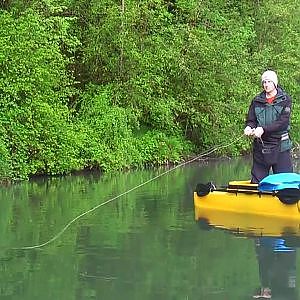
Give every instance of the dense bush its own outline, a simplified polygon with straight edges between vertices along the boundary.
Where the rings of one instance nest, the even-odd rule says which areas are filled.
[[[277,3],[269,0],[261,2],[227,0],[211,1],[179,0],[166,1],[162,0],[138,1],[91,0],[35,1],[12,0],[1,3],[0,26],[0,65],[1,69],[0,86],[0,120],[1,128],[0,151],[1,156],[0,171],[2,178],[24,178],[39,174],[61,174],[86,168],[97,168],[106,171],[150,164],[160,164],[179,161],[189,154],[202,152],[223,145],[216,153],[233,155],[249,151],[249,140],[241,138],[245,115],[252,97],[260,90],[260,75],[266,68],[273,68],[278,72],[280,83],[294,98],[292,129],[295,145],[299,140],[299,94],[300,30],[299,19],[294,17],[300,10],[300,3],[288,0]]]
[[[72,95],[74,82],[68,72],[70,59],[62,52],[62,48],[70,48],[76,42],[75,38],[67,36],[65,20],[58,18],[50,18],[44,19],[30,9],[23,15],[17,17],[12,14],[3,12],[0,16],[0,41],[2,49],[0,63],[2,76],[0,78],[0,103],[1,107],[0,118],[3,134],[2,138],[5,142],[5,159],[11,167],[12,175],[16,178],[24,178],[33,174],[54,174],[67,172],[81,167],[80,158],[77,154],[77,134],[73,124],[68,105],[68,99]]]

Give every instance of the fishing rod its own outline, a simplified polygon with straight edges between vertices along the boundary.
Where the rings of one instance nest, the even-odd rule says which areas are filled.
[[[228,147],[233,144],[240,140],[244,135],[242,135],[234,139],[230,142],[226,144],[216,146],[212,149],[206,151],[189,160],[177,165],[166,171],[128,190],[104,202],[99,204],[84,212],[80,214],[67,223],[57,234],[47,241],[43,243],[31,246],[27,246],[11,248],[14,250],[29,250],[43,247],[53,242],[57,239],[74,223],[84,216],[85,216],[99,208],[112,202],[125,195],[126,195],[139,188],[177,169],[193,162],[218,150]]]

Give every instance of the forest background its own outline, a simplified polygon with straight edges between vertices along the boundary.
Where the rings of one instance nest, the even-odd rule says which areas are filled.
[[[26,0],[0,0],[0,7],[0,175],[1,179],[27,179],[34,175],[53,175],[66,174],[75,171],[95,168],[105,172],[142,166],[175,163],[214,147],[236,140],[231,145],[220,150],[217,155],[238,155],[249,152],[250,140],[246,138],[239,139],[243,132],[245,116],[251,100],[261,89],[260,76],[263,71],[270,68],[278,73],[280,84],[293,98],[292,138],[296,147],[300,139],[300,108],[298,99],[300,94],[300,2],[296,0],[271,1],[267,0],[202,0]]]

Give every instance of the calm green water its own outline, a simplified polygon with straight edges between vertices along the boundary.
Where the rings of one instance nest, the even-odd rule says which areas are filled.
[[[247,179],[251,162],[242,159],[219,161],[199,162],[177,169],[85,215],[72,224],[59,236],[54,238],[71,220],[84,212],[137,186],[166,171],[165,169],[138,171],[110,176],[102,176],[95,174],[38,180],[1,188],[0,193],[0,256],[1,262],[0,299],[44,300],[49,299],[85,299],[129,300],[154,299],[192,299],[221,300],[251,299],[255,289],[260,286],[259,269],[255,245],[256,239],[241,236],[215,228],[204,229],[200,223],[195,221],[193,201],[193,190],[197,182],[213,181],[217,184],[225,184],[232,179]],[[42,244],[53,238],[54,240],[45,246],[27,250],[13,249]]]

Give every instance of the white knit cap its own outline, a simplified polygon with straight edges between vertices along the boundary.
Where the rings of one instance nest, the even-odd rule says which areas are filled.
[[[262,75],[261,78],[261,80],[262,82],[266,80],[269,80],[273,82],[276,87],[278,86],[278,79],[277,75],[274,71],[270,70],[265,71]]]

